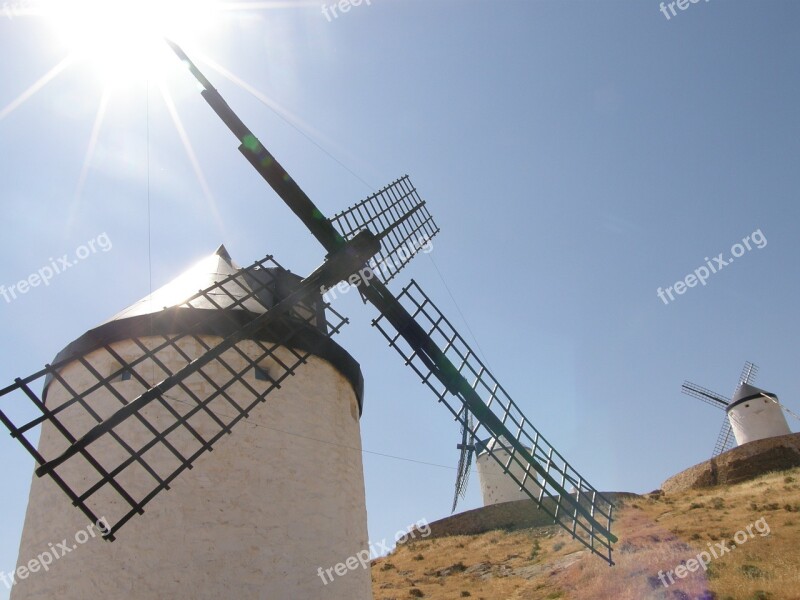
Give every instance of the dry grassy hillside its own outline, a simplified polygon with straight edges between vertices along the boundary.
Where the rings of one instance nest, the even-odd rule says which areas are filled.
[[[581,599],[633,599],[800,600],[800,468],[766,475],[746,483],[672,495],[650,495],[627,501],[619,510],[614,529],[620,540],[616,547],[614,568],[590,554],[558,528],[531,529],[514,532],[497,531],[478,535],[419,540],[398,548],[392,555],[374,561],[372,571],[375,600],[405,600],[409,598],[496,600]],[[707,572],[695,561],[699,552],[713,550],[719,557],[710,556]],[[670,583],[666,572],[682,564],[683,579],[673,574],[674,583],[665,587],[659,577],[660,570],[666,583]],[[732,550],[723,554],[718,543]]]

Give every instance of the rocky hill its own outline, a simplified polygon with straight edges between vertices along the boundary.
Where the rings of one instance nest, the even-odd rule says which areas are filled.
[[[620,539],[615,552],[616,565],[612,568],[570,539],[562,529],[554,527],[533,527],[512,531],[510,527],[473,535],[460,535],[414,540],[372,563],[374,600],[405,600],[409,598],[497,600],[580,599],[593,600],[695,599],[712,600],[800,600],[800,468],[773,472],[742,483],[616,499],[619,507],[614,530]]]

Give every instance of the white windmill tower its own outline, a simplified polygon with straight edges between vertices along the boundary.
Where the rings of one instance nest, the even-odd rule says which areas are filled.
[[[783,409],[776,395],[751,385],[759,368],[751,362],[746,362],[732,400],[712,391],[687,381],[682,386],[683,393],[725,410],[726,416],[716,442],[712,456],[716,456],[732,447],[734,439],[738,445],[758,440],[790,434],[790,429],[783,413]]]
[[[529,481],[525,487],[537,494],[541,489],[537,482],[536,473],[529,468],[525,470],[522,465],[512,460],[513,447],[507,440],[497,439],[492,439],[477,445],[476,449],[478,453],[476,463],[484,506],[520,500],[529,500],[530,496],[524,492],[516,481],[524,482]],[[498,455],[500,461],[493,459],[492,454]],[[508,471],[513,472],[514,478],[507,476]]]
[[[780,404],[777,395],[744,383],[738,388],[726,410],[727,416],[738,446],[749,442],[767,438],[790,434],[791,432]]]
[[[523,468],[523,463],[512,458],[515,453],[513,446],[506,438],[491,438],[482,441],[475,438],[476,427],[472,418],[466,417],[466,425],[462,424],[462,441],[456,447],[461,451],[457,471],[457,476],[452,511],[456,509],[458,501],[465,496],[473,457],[477,454],[475,461],[479,479],[483,506],[487,506],[520,500],[531,500],[531,494],[539,497],[542,489],[537,480],[537,474],[528,464]],[[536,447],[530,449],[532,454],[536,455]],[[527,494],[523,488],[529,489]]]
[[[151,492],[172,488],[147,507],[147,516],[122,534],[118,543],[77,539],[76,532],[87,531],[87,518],[68,504],[52,478],[33,478],[18,562],[23,566],[64,537],[71,552],[50,562],[47,573],[30,573],[13,586],[11,600],[111,598],[235,598],[239,600],[287,600],[299,598],[372,599],[370,570],[355,569],[325,588],[316,573],[368,547],[364,485],[359,424],[363,385],[359,364],[328,336],[342,324],[329,322],[319,298],[297,306],[274,326],[260,328],[114,430],[90,456],[66,463],[59,471],[60,479],[89,496],[95,471],[111,473],[127,486],[95,491],[116,514],[96,514],[113,524],[136,512]],[[76,437],[98,422],[87,415],[105,417],[215,346],[232,331],[269,310],[296,287],[300,279],[268,259],[241,270],[222,247],[181,276],[70,344],[56,359],[57,373],[46,380],[43,400],[49,412],[60,412],[60,425]],[[65,436],[49,421],[43,425],[38,451],[48,456],[65,448]],[[180,466],[213,442],[213,452],[204,455],[195,468],[172,481]],[[224,434],[270,391],[268,405],[237,426],[236,435]]]

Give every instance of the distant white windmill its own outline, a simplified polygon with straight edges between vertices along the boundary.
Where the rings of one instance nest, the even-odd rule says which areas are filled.
[[[452,510],[454,513],[460,499],[465,496],[471,468],[474,459],[478,473],[483,504],[485,506],[507,502],[531,499],[529,492],[541,499],[542,489],[535,471],[531,466],[513,460],[514,449],[510,442],[503,438],[491,438],[480,440],[474,436],[477,429],[474,419],[468,417],[462,420],[462,438],[457,447],[460,451]],[[533,454],[537,456],[537,449],[535,445],[530,449]],[[573,485],[572,495],[576,493]],[[529,490],[524,490],[520,483]]]
[[[723,423],[722,428],[715,444],[712,456],[716,456],[732,447],[734,439],[738,445],[762,439],[791,434],[781,406],[776,395],[751,385],[758,371],[758,366],[746,361],[739,382],[731,400],[712,391],[687,381],[682,386],[682,392],[726,411],[727,416]]]

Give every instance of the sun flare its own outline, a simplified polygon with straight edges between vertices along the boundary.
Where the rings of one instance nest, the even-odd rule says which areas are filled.
[[[167,40],[198,51],[211,37],[223,34],[225,25],[238,18],[249,19],[261,11],[307,7],[312,0],[273,0],[236,2],[215,0],[27,0],[25,13],[16,12],[15,16],[23,15],[43,19],[54,35],[47,37],[65,56],[15,98],[0,108],[0,122],[20,109],[33,97],[68,70],[89,65],[101,82],[100,97],[71,207],[68,223],[72,223],[92,168],[93,158],[99,143],[110,103],[122,96],[141,97],[128,92],[146,82],[148,103],[151,89],[159,90],[212,215],[223,230],[215,199],[167,85],[177,69],[185,69]],[[254,96],[307,137],[301,130],[310,128],[265,95],[217,63],[207,59],[216,71],[240,88]]]
[[[42,9],[55,31],[58,41],[80,58],[87,59],[96,66],[101,77],[110,85],[146,79],[157,79],[170,59],[163,39],[168,37],[185,44],[192,44],[215,23],[219,3],[210,0],[43,0]]]

